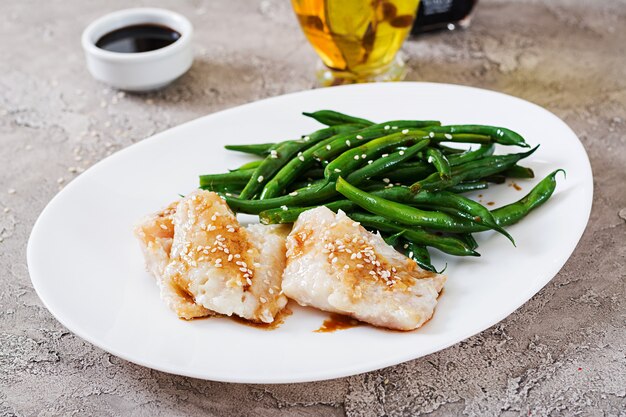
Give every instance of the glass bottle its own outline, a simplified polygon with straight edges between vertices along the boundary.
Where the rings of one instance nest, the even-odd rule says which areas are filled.
[[[450,30],[454,30],[458,28],[466,28],[469,26],[477,0],[421,0],[419,4],[415,21],[411,30],[411,35],[416,35],[420,33],[445,29]]]

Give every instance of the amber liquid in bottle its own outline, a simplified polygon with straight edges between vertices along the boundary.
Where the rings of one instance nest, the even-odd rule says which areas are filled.
[[[385,71],[390,65],[412,26],[419,0],[292,0],[292,5],[305,35],[326,66],[332,70],[355,74],[356,78]]]
[[[465,28],[469,25],[474,8],[478,0],[421,0],[418,8],[417,15],[410,34],[415,35],[419,33],[445,29],[452,30],[458,28]]]

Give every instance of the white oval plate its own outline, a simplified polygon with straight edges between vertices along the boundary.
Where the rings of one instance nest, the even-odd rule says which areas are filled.
[[[414,359],[448,347],[499,322],[539,291],[564,265],[582,235],[590,213],[593,187],[589,160],[578,138],[566,124],[543,108],[509,95],[463,86],[423,83],[389,83],[360,85],[313,90],[267,99],[210,115],[158,134],[103,160],[75,179],[47,205],[34,227],[28,245],[28,263],[33,285],[47,308],[66,328],[93,344],[126,360],[162,371],[204,379],[246,383],[280,383],[314,381],[357,374]],[[142,256],[131,231],[136,221],[197,187],[197,174],[222,172],[248,161],[246,156],[223,150],[224,143],[263,142],[293,138],[320,128],[317,123],[300,115],[301,112],[329,108],[378,121],[394,119],[435,119],[447,123],[477,123],[504,126],[520,132],[531,145],[542,144],[538,151],[522,163],[535,169],[535,180],[520,180],[521,192],[503,183],[483,192],[483,202],[495,202],[495,207],[517,200],[550,171],[564,167],[568,179],[559,176],[557,190],[549,202],[509,229],[517,243],[517,249],[501,236],[488,231],[479,235],[481,258],[466,259],[435,255],[434,264],[441,266],[447,262],[449,278],[433,319],[418,331],[403,333],[362,326],[332,333],[314,333],[328,315],[312,309],[292,306],[295,311],[278,330],[269,331],[248,327],[226,318],[185,321],[179,319],[162,304],[153,278],[145,271]]]

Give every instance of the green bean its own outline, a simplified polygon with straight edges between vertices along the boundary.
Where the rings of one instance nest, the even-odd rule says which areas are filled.
[[[437,147],[446,155],[450,155],[449,156],[458,154],[462,154],[468,152],[464,149],[462,149],[450,147],[440,144],[442,143],[437,143]]]
[[[473,134],[467,134],[459,133],[455,134],[443,133],[436,133],[431,131],[426,133],[428,133],[428,137],[434,142],[438,144],[442,142],[465,143],[470,143],[481,144],[485,145],[493,143],[493,141],[491,137],[485,135]],[[425,130],[430,130],[430,128],[426,128]]]
[[[538,146],[528,151],[523,153],[503,155],[489,156],[453,167],[451,179],[441,179],[437,174],[432,174],[426,178],[415,183],[411,187],[412,192],[418,192],[421,190],[441,190],[465,181],[479,180],[485,177],[499,173],[509,168],[514,165],[520,160],[532,154],[538,147]]]
[[[249,179],[254,171],[254,169],[240,169],[240,170],[229,172],[230,173],[217,174],[199,175],[200,182],[200,187],[221,184],[245,184]]]
[[[260,221],[264,224],[276,224],[291,223],[295,222],[301,213],[316,208],[315,206],[310,206],[306,207],[293,207],[286,210],[280,208],[276,209],[270,209],[262,211],[259,214]],[[339,209],[345,212],[351,211],[355,208],[355,204],[348,200],[338,200],[322,204],[336,213]]]
[[[487,136],[494,142],[504,145],[513,145],[523,147],[529,147],[522,136],[515,132],[507,128],[482,125],[448,125],[444,126],[431,127],[427,130],[437,133],[452,134],[475,134]]]
[[[422,179],[429,175],[433,172],[433,167],[432,165],[422,161],[416,161],[418,162],[413,162],[401,164],[398,168],[386,174],[385,177],[389,179],[392,183],[409,181],[407,182],[413,183],[420,179]]]
[[[261,193],[260,200],[274,198],[280,195],[287,187],[292,182],[299,176],[316,164],[317,162],[314,156],[316,151],[323,149],[338,141],[342,143],[346,142],[350,143],[350,140],[355,140],[355,133],[360,137],[371,139],[375,137],[379,137],[384,130],[375,125],[356,132],[345,133],[325,139],[304,151],[299,157],[291,160],[280,169],[271,180],[266,183]]]
[[[432,247],[449,254],[459,256],[480,256],[480,254],[471,249],[461,240],[450,236],[440,236],[434,233],[428,232],[418,227],[408,228],[406,226],[391,222],[385,217],[362,213],[355,212],[350,214],[351,219],[360,223],[365,227],[373,228],[384,232],[393,233],[404,231],[403,238],[422,245]]]
[[[470,232],[465,234],[461,234],[457,235],[460,239],[466,243],[471,249],[475,250],[479,246],[477,242]]]
[[[465,197],[450,192],[444,191],[433,192],[425,191],[415,194],[411,193],[409,188],[403,187],[398,187],[397,190],[407,190],[404,192],[412,196],[403,198],[404,202],[412,204],[429,206],[433,208],[459,216],[483,225],[502,234],[515,244],[513,238],[502,227],[498,225],[490,211],[479,203]]]
[[[454,226],[458,219],[448,214],[434,211],[426,211],[397,202],[389,200],[373,194],[365,192],[353,186],[340,177],[337,181],[336,186],[336,190],[350,200],[362,208],[372,213],[384,216],[390,220],[407,225],[418,226],[442,231],[455,232]]]
[[[242,165],[239,167],[235,169],[230,170],[230,172],[236,171],[240,170],[253,169],[257,168],[263,161],[264,160],[257,160],[255,161],[251,161]]]
[[[448,158],[449,162],[452,167],[456,166],[492,155],[495,149],[495,144],[489,144],[487,145],[482,145],[476,150],[466,152],[462,154],[453,155]]]
[[[419,210],[407,205],[416,205],[423,206],[440,211],[440,214],[450,213],[454,215],[452,219],[443,217],[451,227],[458,221],[458,216],[465,218],[478,224],[481,224],[502,234],[514,243],[513,238],[497,223],[492,214],[488,209],[477,202],[462,196],[447,191],[432,192],[424,191],[416,194],[411,192],[408,187],[399,186],[392,188],[370,193],[370,197],[374,200],[378,199],[379,204],[387,202],[392,204],[403,203],[403,207],[397,206],[395,208],[404,210],[404,212],[411,212],[411,210]],[[381,212],[376,212],[358,202],[342,192],[346,197],[361,207],[380,215],[386,215]],[[429,227],[440,230],[446,230],[445,226],[440,227],[426,226],[425,224],[411,223],[425,227]],[[438,213],[435,211],[420,211],[413,214],[417,216],[423,213]],[[406,223],[398,217],[393,219],[401,223]],[[361,192],[363,197],[368,193]]]
[[[245,199],[253,198],[264,186],[270,179],[277,172],[290,161],[296,154],[298,158],[303,159],[303,151],[324,140],[342,133],[352,132],[361,129],[355,125],[337,125],[319,130],[308,135],[299,140],[291,141],[286,141],[274,149],[270,150],[270,155],[257,167],[246,186],[241,193],[240,198]]]
[[[506,176],[502,174],[493,174],[495,175],[490,175],[482,178],[486,181],[495,184],[502,184],[506,182]]]
[[[344,152],[331,162],[325,167],[324,176],[329,182],[333,182],[341,175],[347,176],[357,168],[366,164],[368,160],[372,160],[376,158],[387,150],[399,144],[414,144],[419,141],[424,142],[421,134],[413,134],[410,130],[406,129],[403,131],[378,138]],[[404,156],[405,151],[402,150],[398,152],[398,156]]]
[[[418,142],[405,150],[398,151],[389,155],[386,157],[377,158],[370,163],[356,170],[347,176],[347,181],[353,184],[358,184],[367,179],[383,175],[392,169],[405,161],[410,159],[422,149],[429,144],[430,140],[426,139]]]
[[[234,194],[239,194],[245,185],[246,184],[237,184],[234,183],[230,184],[209,184],[198,187],[201,189],[215,192],[221,194],[225,194],[227,193],[231,195]]]
[[[506,177],[515,178],[525,179],[534,178],[534,172],[531,168],[515,165],[510,168],[504,171],[503,173]]]
[[[396,233],[385,237],[384,238],[385,243],[390,246],[394,247],[398,244],[400,237],[406,232],[403,230],[401,231]]]
[[[301,189],[313,187],[311,186],[320,186],[327,183],[326,179],[321,178],[323,179],[311,179],[309,180],[296,182],[292,183],[288,189],[289,192],[297,191]]]
[[[224,145],[225,149],[233,151],[263,156],[267,155],[275,144],[276,143],[266,143],[262,144],[255,144],[233,145]]]
[[[451,175],[451,169],[450,164],[447,159],[441,151],[432,147],[426,148],[426,155],[428,159],[428,163],[432,163],[436,169],[442,179],[449,179]]]
[[[396,130],[404,131],[407,129],[418,129],[430,126],[429,123],[439,123],[434,121],[417,121],[397,120],[371,126],[360,131],[355,135],[339,138],[335,140],[323,147],[318,148],[313,154],[314,158],[320,161],[330,161],[347,150],[355,146],[364,144],[367,141],[392,134]],[[429,134],[425,131],[420,131],[425,136]]]
[[[430,255],[426,247],[418,244],[409,240],[405,240],[405,242],[403,246],[405,255],[409,258],[413,260],[423,269],[431,272],[438,273],[434,267],[431,263]]]
[[[222,196],[233,211],[250,214],[257,214],[266,210],[294,206],[313,205],[322,203],[338,195],[333,184],[323,184],[319,186],[297,190],[287,195],[261,200],[250,200],[237,198],[227,195]]]
[[[301,113],[305,116],[310,117],[319,122],[328,126],[332,126],[344,124],[356,124],[364,126],[369,126],[375,124],[368,120],[352,116],[338,112],[330,110],[321,110],[311,113],[305,112]]]
[[[552,195],[556,187],[556,173],[561,172],[566,173],[561,168],[552,172],[541,181],[525,196],[516,202],[510,204],[491,211],[492,214],[497,224],[502,227],[511,225],[518,222],[532,211],[546,202]],[[453,228],[456,232],[467,233],[481,232],[489,229],[488,228],[471,221],[464,219],[458,219]]]
[[[561,169],[557,169],[548,175],[533,188],[526,196],[514,203],[502,207],[492,211],[492,213],[497,223],[502,226],[507,226],[516,223],[524,217],[530,212],[545,203],[552,195],[556,187],[556,174],[562,171],[564,175],[565,171]]]
[[[487,189],[489,184],[485,181],[471,181],[469,182],[463,182],[451,187],[445,189],[450,192],[457,193],[464,193],[472,191]]]

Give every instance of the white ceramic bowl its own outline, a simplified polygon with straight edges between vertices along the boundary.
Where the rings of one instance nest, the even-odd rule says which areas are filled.
[[[168,10],[155,8],[133,8],[118,11],[108,14],[91,23],[84,31],[82,35],[82,45],[85,52],[88,69],[94,78],[119,89],[138,92],[154,90],[164,87],[182,75],[190,68],[193,61],[193,57],[191,41],[193,29],[192,25],[184,16]],[[168,46],[153,51],[134,53],[123,53],[107,51],[96,46],[96,42],[104,35],[112,31],[128,26],[148,23],[157,24],[169,27],[180,33],[180,38]]]

